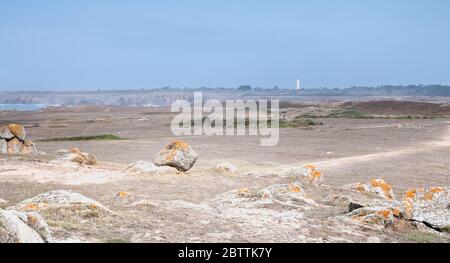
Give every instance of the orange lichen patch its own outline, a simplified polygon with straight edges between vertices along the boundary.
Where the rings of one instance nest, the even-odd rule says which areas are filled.
[[[434,187],[427,190],[423,190],[424,194],[423,199],[429,201],[433,200],[434,195],[438,193],[446,191],[441,187]]]
[[[98,209],[98,206],[93,204],[91,204],[87,207],[90,209]]]
[[[393,199],[394,198],[391,193],[392,191],[392,187],[388,183],[381,179],[374,179],[370,181],[371,186],[373,187],[377,187],[381,189],[383,189],[382,190],[387,198],[389,199]]]
[[[393,209],[392,212],[395,217],[400,217],[401,215],[401,211],[397,209]]]
[[[322,173],[319,171],[317,169],[315,165],[306,165],[304,166],[305,170],[304,176],[312,183],[320,181],[321,177],[322,177]]]
[[[169,162],[173,161],[174,158],[178,150],[184,151],[189,149],[189,145],[183,141],[177,140],[176,140],[167,145],[165,148],[169,152],[166,157],[166,161]]]
[[[314,171],[315,169],[316,171],[316,166],[314,165],[305,165],[304,167],[308,169],[310,169]]]
[[[188,149],[189,147],[189,145],[183,141],[177,140],[178,141],[174,141],[169,144],[169,149],[175,149],[179,150]]]
[[[370,180],[372,181],[370,182],[373,187],[379,187],[383,189],[384,191],[388,191],[392,190],[392,187],[387,183],[383,180],[381,179],[372,179],[374,180]]]
[[[313,171],[312,176],[314,179],[317,179],[321,177],[322,175],[323,174],[319,171]]]
[[[16,124],[9,124],[8,127],[13,134],[18,138],[22,140],[25,138],[26,134],[25,129],[22,125]]]
[[[434,193],[444,192],[445,191],[444,188],[440,187],[432,187],[434,188],[430,188],[430,191]]]
[[[408,191],[405,193],[405,196],[408,198],[414,198],[416,196],[417,192],[417,191],[416,189],[412,189]]]
[[[296,185],[290,185],[289,188],[290,191],[296,193],[300,193],[302,190],[300,186]]]
[[[391,211],[389,210],[380,210],[382,211],[378,211],[378,214],[382,216],[386,219],[391,215]]]
[[[116,195],[116,197],[123,198],[130,196],[130,193],[126,192],[118,192]]]
[[[39,208],[39,206],[37,204],[31,203],[32,204],[28,204],[23,207],[24,209],[29,210],[38,210]]]
[[[421,188],[417,190],[416,189],[410,190],[405,193],[405,199],[412,199],[416,198],[418,193],[420,193],[422,194],[418,197],[421,198],[424,200],[429,201],[433,200],[434,195],[445,191],[444,188],[440,187],[433,187],[428,189],[422,188]]]

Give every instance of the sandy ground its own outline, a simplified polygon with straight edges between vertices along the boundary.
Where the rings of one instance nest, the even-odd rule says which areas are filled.
[[[371,179],[381,178],[392,184],[395,192],[399,196],[409,188],[439,186],[450,186],[449,172],[450,168],[450,121],[445,119],[411,120],[377,119],[322,119],[323,125],[308,129],[281,129],[279,145],[272,147],[259,147],[260,137],[211,137],[203,136],[182,138],[200,155],[195,167],[186,173],[161,176],[132,176],[123,172],[129,164],[142,160],[151,161],[154,154],[166,144],[176,138],[171,133],[169,125],[173,115],[166,109],[89,107],[83,108],[24,113],[16,112],[0,113],[0,125],[11,123],[20,123],[26,126],[29,136],[47,156],[41,157],[0,157],[0,198],[8,200],[12,204],[48,190],[63,189],[74,190],[108,205],[117,192],[125,191],[133,194],[135,201],[142,201],[140,206],[120,205],[114,208],[121,215],[68,226],[51,225],[54,236],[62,240],[66,238],[95,242],[129,241],[136,242],[234,242],[366,242],[368,237],[374,235],[385,242],[408,241],[407,237],[388,230],[370,229],[336,221],[334,215],[345,212],[342,208],[326,207],[322,209],[286,208],[282,205],[253,204],[251,209],[241,204],[235,205],[226,192],[245,187],[260,188],[279,183],[288,183],[287,179],[267,176],[252,176],[247,173],[279,171],[288,167],[316,164],[324,175],[325,185],[336,192],[343,191],[338,187],[355,182],[366,182]],[[66,149],[73,146],[94,154],[101,163],[96,167],[62,167],[50,163],[58,149]],[[38,142],[42,139],[58,137],[103,134],[110,133],[129,139],[118,141],[60,142]],[[239,173],[232,176],[215,172],[213,168],[224,160],[238,166]],[[331,190],[308,187],[307,192],[317,200],[326,196]]]

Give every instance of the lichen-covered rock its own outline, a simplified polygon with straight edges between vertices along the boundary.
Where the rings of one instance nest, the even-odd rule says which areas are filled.
[[[369,224],[381,225],[385,226],[393,224],[396,218],[400,218],[402,214],[401,215],[401,211],[396,208],[391,207],[379,206],[369,207],[371,206],[363,207],[353,206],[354,209],[349,212],[347,216],[351,217],[352,220],[359,221],[360,223]]]
[[[428,188],[412,189],[405,193],[403,200],[403,204],[406,218],[417,221],[426,223],[432,226],[432,227],[441,229],[450,228],[450,194],[448,188],[438,187]]]
[[[0,154],[8,154],[13,155],[18,154],[22,154],[26,155],[31,154],[46,154],[38,151],[35,144],[29,140],[25,140],[26,134],[25,128],[21,125],[15,124],[11,124],[0,128]]]
[[[7,141],[4,139],[0,139],[0,154],[7,154],[7,147],[8,149]]]
[[[72,149],[66,150],[62,149],[57,151],[57,154],[60,156],[58,160],[61,161],[67,161],[79,164],[80,165],[96,165],[98,162],[94,155],[90,153],[81,152],[78,148],[74,147]]]
[[[27,135],[25,129],[22,125],[16,124],[9,124],[8,126],[9,130],[13,133],[15,137],[22,141],[25,141],[26,135]]]
[[[277,201],[282,203],[295,202],[301,202],[306,203],[312,205],[316,205],[313,199],[308,199],[305,195],[304,189],[297,182],[292,184],[278,184],[267,187],[259,190],[255,190],[247,188],[243,188],[236,191],[236,196],[243,198],[251,199],[256,200],[271,200]]]
[[[137,162],[132,164],[128,166],[128,168],[123,172],[126,172],[131,175],[151,175],[149,176],[156,175],[171,174],[175,174],[179,171],[175,168],[166,166],[156,166],[154,163],[145,161],[139,161]]]
[[[258,191],[258,196],[262,199],[273,199],[285,202],[290,201],[301,201],[304,199],[305,195],[303,188],[298,184],[294,183],[295,184],[279,184],[270,186]]]
[[[323,181],[323,174],[317,169],[315,165],[306,165],[303,167],[295,167],[289,168],[281,172],[281,176],[284,177],[291,177],[299,179],[303,181],[306,181],[314,185],[321,185]]]
[[[114,206],[115,205],[126,205],[130,204],[135,200],[134,195],[128,192],[121,191],[116,194],[111,202],[110,206],[109,206],[110,208]]]
[[[217,165],[216,166],[214,170],[221,173],[231,174],[235,174],[237,171],[237,167],[235,165],[228,163],[221,163]]]
[[[65,190],[56,190],[54,191],[46,192],[29,199],[22,201],[15,207],[19,210],[24,211],[37,211],[44,210],[49,208],[62,207],[71,207],[77,209],[98,209],[108,211],[108,209],[100,203],[81,194]]]
[[[49,229],[47,224],[43,218],[37,213],[33,212],[22,212],[11,210],[0,210],[0,243],[38,243],[51,242],[51,237]]]
[[[23,143],[18,139],[16,138],[14,138],[7,142],[7,153],[12,155],[16,154],[20,154],[21,151],[23,147]]]
[[[11,131],[7,126],[3,126],[5,127],[0,127],[0,139],[10,140],[11,139],[15,137],[13,133]]]
[[[158,166],[168,166],[173,167],[181,171],[187,171],[192,168],[196,161],[198,156],[192,149],[188,144],[182,141],[174,141],[167,145],[159,152],[158,152],[154,158],[154,164]]]
[[[370,183],[364,184],[359,182],[344,186],[345,189],[349,189],[360,193],[367,194],[372,194],[387,200],[394,200],[395,196],[392,189],[392,186],[385,181],[381,179],[374,179],[369,182]]]

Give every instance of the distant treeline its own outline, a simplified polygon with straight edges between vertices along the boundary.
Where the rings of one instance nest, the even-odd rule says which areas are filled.
[[[409,85],[405,86],[401,85],[384,85],[382,86],[374,87],[360,86],[356,86],[348,88],[336,88],[332,89],[328,88],[308,89],[304,89],[299,92],[303,95],[320,96],[450,96],[450,85]],[[194,89],[186,88],[182,90],[191,90],[228,91],[237,90],[235,91],[257,94],[263,93],[274,94],[283,94],[287,95],[290,94],[294,95],[298,93],[292,89],[284,89],[276,87],[270,89],[257,87],[253,87],[249,85],[242,85],[236,88],[213,88],[205,87]],[[165,87],[160,90],[180,90],[182,89]]]

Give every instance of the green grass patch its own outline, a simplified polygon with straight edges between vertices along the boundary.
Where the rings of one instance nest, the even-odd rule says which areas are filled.
[[[334,112],[328,115],[328,118],[346,118],[365,119],[370,119],[375,118],[361,111],[357,110],[349,109],[351,110],[347,110],[336,112]]]
[[[49,138],[41,140],[39,141],[42,142],[51,142],[70,141],[99,141],[118,140],[126,140],[126,138],[124,138],[111,134],[102,134],[100,135],[78,136],[74,137],[69,137],[53,138]]]
[[[315,121],[311,119],[307,119],[300,116],[296,116],[293,120],[279,120],[279,128],[310,128],[311,126],[322,125],[323,125],[323,123]],[[191,126],[198,125],[203,125],[203,124],[207,119],[207,117],[203,117],[202,119],[192,120],[191,122]],[[272,127],[272,120],[269,118],[266,125],[266,123],[262,123],[263,126],[267,125],[268,129]],[[250,121],[248,117],[244,120],[245,128],[249,128],[250,126]],[[237,128],[239,124],[238,120],[235,117],[232,127]],[[227,127],[227,122],[224,118],[223,123],[223,127]],[[259,119],[256,123],[256,127],[261,127]],[[215,121],[212,121],[212,126],[215,127]],[[183,127],[182,123],[180,123],[180,127],[182,128]]]
[[[349,109],[351,110],[343,110],[321,115],[305,114],[296,117],[303,118],[313,119],[322,118],[324,119],[329,118],[339,118],[360,119],[388,119],[409,120],[430,119],[443,118],[447,118],[444,116],[432,116],[410,115],[379,115],[366,113],[358,110]]]
[[[280,128],[309,128],[312,126],[323,125],[323,123],[314,121],[315,120],[310,119],[306,119],[301,117],[302,116],[298,116],[291,120],[280,120]]]
[[[407,235],[407,239],[410,241],[412,241],[418,243],[440,243],[444,242],[443,238],[438,235],[439,234],[425,232],[417,231],[412,231]]]

